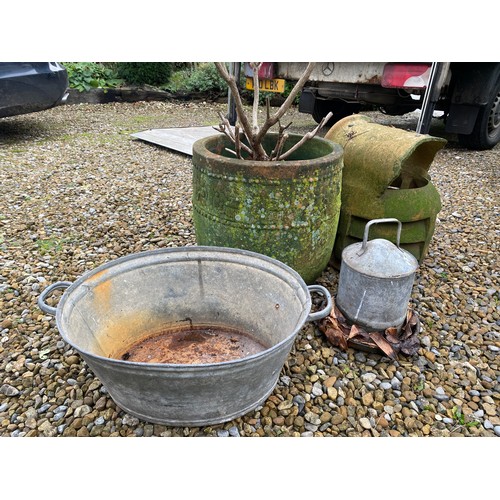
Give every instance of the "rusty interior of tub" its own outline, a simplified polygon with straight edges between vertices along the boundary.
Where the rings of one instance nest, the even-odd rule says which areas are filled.
[[[266,346],[248,334],[229,327],[205,325],[189,325],[182,327],[164,329],[146,336],[141,340],[135,342],[126,348],[124,353],[117,353],[116,358],[132,362],[182,364],[203,364],[224,362],[247,357],[265,350],[270,346]]]
[[[58,320],[63,338],[78,350],[92,355],[132,362],[187,364],[224,362],[257,354],[285,340],[302,325],[309,309],[309,296],[296,284],[255,265],[250,272],[248,266],[237,262],[221,263],[216,261],[186,260],[179,263],[166,258],[163,262],[157,258],[148,265],[147,257],[136,261],[132,260],[108,267],[91,274],[69,293],[61,308]]]

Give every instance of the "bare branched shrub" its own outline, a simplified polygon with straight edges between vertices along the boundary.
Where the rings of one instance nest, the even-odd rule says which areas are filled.
[[[324,117],[315,129],[305,135],[290,149],[283,151],[284,144],[288,136],[287,130],[291,124],[283,126],[280,121],[292,105],[296,97],[310,77],[316,63],[309,63],[301,77],[296,83],[288,96],[275,113],[271,114],[269,99],[267,101],[265,122],[260,126],[258,122],[259,90],[259,78],[258,74],[262,63],[255,62],[249,63],[253,71],[253,82],[254,92],[251,119],[247,116],[235,77],[228,72],[225,63],[217,62],[215,64],[220,75],[227,83],[234,98],[237,120],[233,130],[227,118],[220,113],[221,123],[215,129],[229,137],[235,148],[231,151],[236,157],[262,161],[274,161],[286,159],[292,152],[296,150],[305,142],[315,136],[320,129],[331,118],[331,113]],[[278,138],[274,149],[268,153],[264,148],[262,142],[268,131],[278,123]],[[242,132],[246,141],[241,141]]]

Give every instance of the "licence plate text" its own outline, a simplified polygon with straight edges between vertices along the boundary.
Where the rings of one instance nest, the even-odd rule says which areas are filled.
[[[259,90],[267,92],[284,92],[285,88],[285,79],[259,79]],[[249,77],[246,77],[246,89],[250,90],[254,90],[253,78]]]

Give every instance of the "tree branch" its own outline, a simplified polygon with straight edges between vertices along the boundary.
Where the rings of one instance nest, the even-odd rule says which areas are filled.
[[[259,142],[265,136],[269,129],[277,123],[290,107],[298,94],[308,80],[313,70],[317,63],[308,63],[306,69],[299,79],[286,99],[275,114],[271,116],[261,128],[258,135],[255,139]]]
[[[229,74],[224,63],[218,62],[214,62],[221,76],[226,82],[231,89],[232,95],[235,101],[235,105],[238,117],[239,120],[245,133],[248,138],[252,137],[252,129],[251,125],[248,120],[244,111],[244,107],[241,99],[238,87],[235,80],[233,76]]]
[[[234,143],[239,157],[241,157],[240,151],[242,147],[248,153],[252,154],[252,149],[248,146],[240,141],[240,133],[238,123],[238,121],[235,125],[234,133],[229,122],[227,118],[219,111],[219,116],[221,120],[219,127],[213,127],[216,131],[223,133]]]
[[[252,126],[249,121],[245,113],[243,102],[242,102],[239,90],[234,77],[230,75],[224,63],[220,62],[215,62],[215,65],[220,75],[226,82],[230,88],[234,98],[237,115],[245,135],[249,143],[252,153],[252,158],[259,159],[267,158],[267,155],[261,144],[261,141],[256,141],[256,137],[252,130]]]
[[[259,91],[260,91],[259,84],[259,71],[262,65],[262,61],[258,63],[250,63],[253,73],[253,79],[254,93],[253,100],[252,123],[252,131],[254,136],[258,134],[259,130],[258,119]]]
[[[271,116],[269,101],[267,105],[265,122],[260,128],[258,122],[259,80],[258,73],[262,63],[250,63],[253,72],[254,94],[252,113],[252,124],[247,116],[235,78],[228,71],[224,63],[216,62],[216,67],[220,75],[228,85],[234,99],[238,121],[246,138],[248,145],[240,141],[240,133],[237,138],[221,114],[222,122],[218,130],[226,134],[235,145],[237,157],[241,157],[241,148],[249,153],[251,158],[255,160],[280,160],[286,158],[308,140],[315,136],[330,117],[330,112],[315,129],[307,134],[287,152],[280,154],[287,136],[285,132],[289,125],[285,127],[279,126],[278,139],[273,151],[269,156],[262,146],[262,141],[268,132],[284,115],[292,105],[295,99],[306,83],[317,63],[308,63],[304,72],[294,86],[289,95],[275,113]]]
[[[307,141],[315,136],[317,133],[331,117],[334,114],[330,111],[321,121],[314,130],[307,133],[293,146],[283,154],[276,159],[278,160],[282,160],[288,157],[291,153],[295,151]]]

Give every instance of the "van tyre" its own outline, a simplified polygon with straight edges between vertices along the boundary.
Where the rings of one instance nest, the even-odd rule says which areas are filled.
[[[497,82],[493,93],[487,105],[480,109],[472,133],[468,135],[459,134],[458,139],[461,146],[474,150],[484,150],[491,149],[500,142],[500,77]]]

